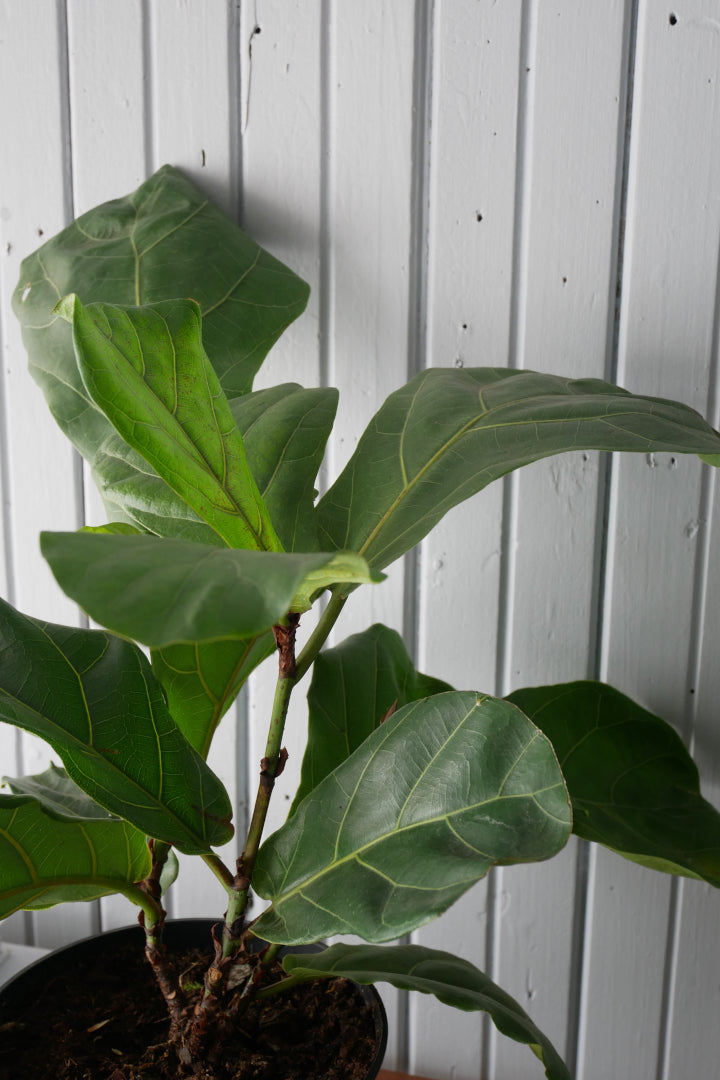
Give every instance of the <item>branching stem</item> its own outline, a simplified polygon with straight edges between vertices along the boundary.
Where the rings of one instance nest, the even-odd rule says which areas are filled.
[[[243,928],[243,922],[254,865],[261,841],[275,780],[284,768],[288,753],[281,747],[291,694],[296,684],[310,668],[341,612],[346,599],[338,592],[333,594],[315,629],[299,656],[295,658],[295,637],[299,619],[298,615],[290,613],[284,623],[273,628],[278,650],[278,676],[264,755],[261,762],[259,786],[243,852],[237,863],[237,873],[229,889],[229,900],[223,933],[222,958],[230,957],[239,945]]]

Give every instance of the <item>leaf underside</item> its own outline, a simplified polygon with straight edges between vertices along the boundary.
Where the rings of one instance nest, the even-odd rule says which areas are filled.
[[[451,692],[410,704],[393,715],[306,797],[290,820],[261,846],[252,882],[259,895],[273,902],[254,926],[259,937],[285,944],[302,944],[336,933],[355,933],[369,941],[389,941],[418,927],[444,910],[495,864],[548,858],[564,846],[572,825],[566,790],[551,744],[523,714],[508,703],[470,693]]]
[[[354,550],[364,555],[371,566],[382,569],[418,543],[449,510],[496,479],[528,463],[569,450],[591,450],[719,454],[720,436],[695,411],[679,403],[635,395],[596,379],[575,380],[528,371],[486,368],[468,369],[427,369],[389,396],[367,428],[344,471],[318,504],[322,547]]]
[[[675,729],[612,687],[595,681],[560,685],[523,689],[508,695],[546,734],[555,747],[567,784],[573,809],[574,830],[580,837],[606,845],[622,855],[657,870],[699,878],[720,887],[720,813],[701,796],[698,771]]]
[[[95,620],[115,632],[158,649],[172,644],[249,638],[267,631],[290,611],[306,611],[311,593],[332,584],[380,580],[381,575],[369,572],[363,559],[352,553],[283,553],[223,548],[151,536],[78,533],[42,533],[41,549],[63,590]]]

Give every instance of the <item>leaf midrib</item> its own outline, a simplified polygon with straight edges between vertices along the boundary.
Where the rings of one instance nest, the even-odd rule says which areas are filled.
[[[145,810],[159,808],[181,827],[183,835],[195,843],[199,840],[211,849],[204,834],[200,837],[190,832],[186,823],[175,814],[166,803],[160,801],[154,793],[143,788],[137,780],[118,769],[113,769],[112,763],[97,750],[92,743],[88,744],[81,741],[77,736],[63,728],[55,721],[45,716],[34,707],[30,706],[0,685],[0,691],[23,709],[39,717],[62,733],[65,742],[69,740],[85,759],[90,751],[93,760],[100,762],[107,768],[121,776],[136,789],[152,799],[151,804],[143,803],[131,803],[126,799],[122,798],[132,806]],[[93,784],[102,791],[108,791],[105,785],[91,777]],[[157,732],[153,712],[152,717],[153,729]],[[59,746],[55,746],[56,752],[62,756]]]
[[[286,901],[345,864],[354,861],[361,862],[361,855],[388,839],[408,833],[418,828],[423,828],[436,823],[444,822],[451,828],[452,819],[494,803],[515,801],[522,799],[534,799],[536,795],[562,787],[562,783],[558,782],[532,792],[525,792],[509,795],[496,795],[472,804],[467,805],[458,810],[394,829],[390,832],[377,837],[344,856],[335,857],[319,871],[310,875],[284,892],[280,891],[273,899],[273,906]],[[393,881],[397,887],[412,889],[416,886],[403,886]],[[544,808],[538,807],[547,817],[551,817]],[[483,856],[492,860],[497,862],[497,856]],[[287,871],[293,866],[291,861]],[[471,849],[473,845],[467,844]]]
[[[411,480],[407,481],[407,471],[401,455],[400,464],[402,476],[406,481],[405,485],[373,529],[358,552],[364,555],[386,523],[405,498],[420,481],[424,475],[452,446],[485,417],[498,410],[513,406],[527,399],[517,398],[486,409],[477,414],[440,447]],[[499,428],[524,427],[551,424],[580,424],[586,422],[610,423],[610,418],[652,414],[652,409],[647,413],[629,409],[602,416],[567,418],[555,418],[544,420],[525,420],[483,425],[483,430],[492,431]],[[416,400],[427,384],[422,383],[411,402],[399,438],[401,454],[405,435]],[[349,517],[344,546],[347,546],[350,527]],[[482,391],[478,390],[478,395],[482,401]],[[647,439],[648,446],[652,446],[652,440]]]

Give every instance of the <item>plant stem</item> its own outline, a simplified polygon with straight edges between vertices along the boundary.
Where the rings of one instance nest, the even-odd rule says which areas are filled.
[[[234,888],[234,877],[230,870],[214,852],[209,852],[201,856],[203,859],[223,885],[228,891]]]
[[[130,885],[119,891],[132,903],[142,909],[146,933],[156,931],[156,927],[161,926],[164,919],[164,912],[159,902],[157,901],[138,885]]]
[[[311,666],[341,613],[347,598],[339,592],[334,591],[315,629],[297,658],[296,667],[296,682],[300,680]]]
[[[229,900],[223,935],[222,958],[230,957],[237,947],[242,930],[242,921],[246,907],[254,864],[260,845],[275,780],[284,767],[288,755],[281,745],[291,694],[296,684],[304,675],[313,663],[341,612],[346,599],[339,591],[333,594],[308,641],[296,660],[295,653],[295,634],[299,619],[298,615],[290,613],[285,624],[273,627],[279,654],[279,670],[264,756],[261,762],[260,780],[244,849],[237,863],[237,874],[229,891]]]

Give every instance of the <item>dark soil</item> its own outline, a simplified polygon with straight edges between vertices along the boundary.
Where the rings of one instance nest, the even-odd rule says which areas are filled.
[[[343,979],[321,980],[297,986],[286,993],[249,1006],[237,1020],[217,1059],[183,1072],[172,1047],[165,1042],[169,1025],[166,1007],[141,949],[126,946],[110,955],[105,968],[98,971],[97,962],[77,963],[73,970],[50,979],[33,1006],[16,1018],[9,1018],[7,1008],[0,1015],[0,1080],[176,1080],[180,1077],[199,1077],[203,1080],[362,1080],[374,1057],[377,1045],[373,1013],[357,986]],[[210,959],[193,950],[175,958],[184,984],[201,981]]]

